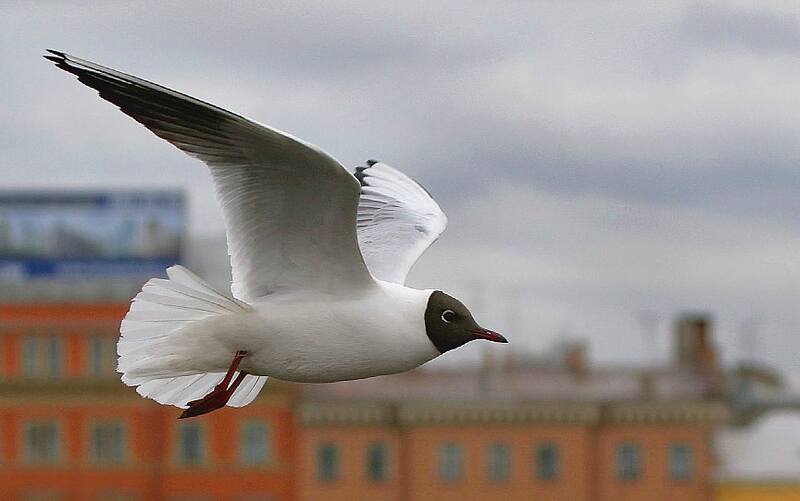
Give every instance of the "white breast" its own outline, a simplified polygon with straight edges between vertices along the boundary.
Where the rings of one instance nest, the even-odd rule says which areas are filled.
[[[305,382],[329,382],[362,378],[407,371],[440,355],[426,334],[424,314],[431,291],[413,289],[387,282],[378,282],[378,286],[371,292],[356,298],[338,298],[327,295],[312,296],[304,295],[274,296],[253,305],[255,312],[233,318],[221,317],[213,321],[217,325],[206,325],[204,330],[228,350],[247,350],[248,354],[240,368],[253,374],[267,375],[290,381]]]

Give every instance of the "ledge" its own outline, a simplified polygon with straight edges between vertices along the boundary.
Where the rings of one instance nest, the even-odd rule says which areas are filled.
[[[332,425],[352,425],[417,426],[462,424],[467,425],[498,424],[502,425],[535,424],[565,424],[589,426],[616,424],[666,424],[691,423],[716,425],[729,422],[732,414],[727,403],[716,401],[657,402],[646,401],[636,402],[595,403],[567,402],[521,402],[517,403],[479,402],[426,402],[394,403],[374,401],[370,402],[304,402],[298,408],[297,420],[303,425],[309,426]]]
[[[664,424],[697,423],[714,425],[728,423],[732,418],[732,413],[729,405],[721,401],[685,401],[681,402],[643,402],[619,403],[607,406],[604,410],[603,421],[611,423],[626,424]]]

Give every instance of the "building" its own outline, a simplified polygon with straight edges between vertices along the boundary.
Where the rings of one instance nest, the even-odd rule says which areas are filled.
[[[121,383],[115,369],[115,348],[119,322],[127,310],[127,304],[42,304],[4,304],[0,309],[0,499],[11,501],[212,500],[235,501],[292,500],[295,429],[292,408],[292,392],[288,386],[274,381],[256,402],[242,409],[220,411],[202,419],[177,421],[179,410],[144,399]]]
[[[162,406],[138,396],[135,390],[124,386],[115,372],[119,325],[133,296],[146,279],[163,273],[164,268],[182,260],[185,220],[185,199],[178,191],[144,190],[134,191],[0,191],[0,423],[0,499],[7,500],[261,500],[292,500],[295,431],[291,388],[276,382],[254,403],[239,411],[221,411],[201,420],[177,421],[178,409]]]
[[[224,409],[196,419],[178,421],[179,410],[146,400],[120,382],[115,370],[119,323],[143,280],[181,258],[183,203],[180,194],[168,193],[0,193],[0,499],[4,501],[153,501],[457,500],[529,499],[579,501],[763,499],[795,493],[795,476],[745,478],[726,454],[720,466],[714,440],[726,447],[755,448],[763,438],[757,421],[750,438],[747,425],[773,407],[796,405],[784,398],[778,378],[767,369],[748,367],[726,374],[719,367],[709,317],[696,314],[681,316],[675,324],[674,360],[668,367],[592,367],[584,344],[566,344],[547,359],[486,360],[484,366],[434,371],[423,369],[404,374],[329,385],[293,385],[272,379],[253,403],[241,409]],[[220,284],[229,279],[227,267],[209,257],[207,241],[193,258],[191,267]],[[790,444],[770,434],[791,455]],[[797,425],[783,423],[783,434]],[[216,254],[225,257],[223,240]]]
[[[690,369],[671,368],[643,371],[622,368],[590,369],[584,365],[514,364],[510,366],[436,373],[423,371],[353,382],[305,387],[298,410],[299,428],[299,500],[347,500],[358,499],[417,500],[494,500],[530,499],[563,500],[705,500],[714,498],[713,474],[715,465],[712,441],[714,430],[730,418],[728,404],[714,396],[713,378],[708,379]],[[569,352],[565,362],[582,359]]]
[[[718,397],[714,374],[705,369],[675,366],[658,369],[590,368],[583,347],[567,346],[558,361],[523,360],[458,371],[417,371],[400,375],[327,385],[291,385],[272,380],[257,401],[243,409],[226,409],[198,419],[177,421],[178,409],[157,405],[122,385],[114,371],[114,349],[120,321],[128,304],[43,303],[6,303],[0,307],[0,484],[4,500],[245,500],[389,499],[566,499],[570,500],[643,499],[712,499],[714,462],[711,440],[716,427],[729,421],[729,405]]]

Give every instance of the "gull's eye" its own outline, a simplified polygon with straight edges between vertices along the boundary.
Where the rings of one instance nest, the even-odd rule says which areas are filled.
[[[447,309],[442,313],[441,318],[445,323],[449,323],[453,321],[456,317],[456,315],[454,311]]]

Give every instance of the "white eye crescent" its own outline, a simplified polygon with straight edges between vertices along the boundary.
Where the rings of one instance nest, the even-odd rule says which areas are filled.
[[[449,309],[443,311],[441,318],[445,323],[451,323],[456,317],[456,316],[455,312]]]

